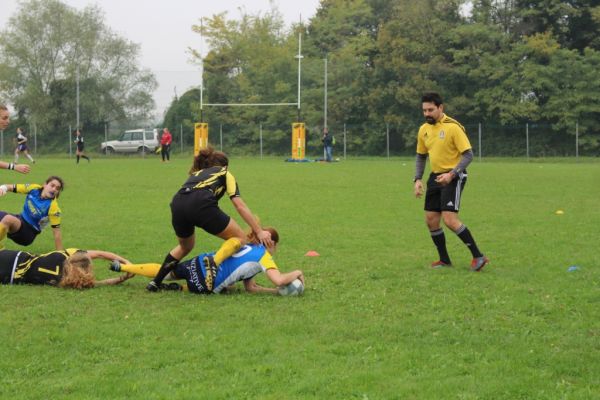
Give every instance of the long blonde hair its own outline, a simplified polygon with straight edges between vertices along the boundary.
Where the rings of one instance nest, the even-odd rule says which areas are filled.
[[[84,251],[77,251],[63,262],[63,276],[59,284],[60,287],[65,288],[82,289],[93,288],[95,283],[95,279],[93,271],[93,265],[90,259]]]

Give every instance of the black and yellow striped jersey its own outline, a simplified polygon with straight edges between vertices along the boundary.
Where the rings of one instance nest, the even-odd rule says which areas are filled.
[[[239,188],[233,175],[229,172],[227,167],[214,166],[198,171],[192,174],[183,185],[179,192],[189,192],[195,190],[207,190],[211,192],[218,201],[226,192],[231,198],[240,196]]]
[[[27,252],[20,252],[12,250],[4,250],[0,251],[0,261],[3,264],[10,264],[11,269],[14,268],[13,283],[17,284],[21,283],[28,284],[48,285],[57,286],[62,278],[64,270],[64,262],[73,254],[79,250],[74,248],[70,248],[65,250],[59,250],[39,255],[32,254]],[[3,270],[7,266],[3,266]]]
[[[422,154],[429,154],[432,172],[439,173],[450,171],[460,162],[461,154],[472,148],[464,127],[454,119],[444,115],[441,119],[433,125],[426,123],[421,126],[418,133],[417,142],[417,153]]]

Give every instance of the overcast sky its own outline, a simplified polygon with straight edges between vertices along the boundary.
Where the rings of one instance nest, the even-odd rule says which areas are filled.
[[[227,10],[229,18],[237,19],[243,9],[247,14],[265,13],[271,9],[271,2],[282,13],[287,27],[301,19],[306,21],[314,16],[319,4],[319,0],[248,0],[244,1],[222,0],[169,0],[160,2],[149,0],[61,0],[65,3],[80,10],[88,5],[98,4],[105,14],[105,23],[117,34],[141,45],[141,54],[140,65],[153,71],[159,83],[159,87],[154,95],[157,106],[157,113],[161,115],[172,99],[176,88],[179,95],[194,86],[199,86],[200,80],[199,68],[189,63],[188,47],[203,49],[203,55],[207,50],[206,45],[200,45],[200,35],[191,31],[191,26],[199,23],[201,17],[209,17]],[[8,18],[17,10],[17,0],[0,0],[0,29],[5,29]]]

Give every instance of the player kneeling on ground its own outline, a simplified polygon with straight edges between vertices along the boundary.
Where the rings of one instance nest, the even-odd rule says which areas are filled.
[[[256,234],[252,232],[247,235],[249,244],[243,246],[239,251],[223,261],[216,275],[213,290],[208,290],[205,279],[206,273],[203,258],[208,254],[200,254],[192,259],[180,262],[170,275],[171,279],[186,279],[186,289],[191,292],[200,294],[223,293],[237,282],[242,281],[247,292],[254,293],[264,293],[279,294],[278,289],[262,287],[255,282],[254,277],[262,271],[276,287],[283,287],[298,279],[304,284],[304,276],[302,270],[296,270],[286,273],[280,272],[272,257],[276,251],[279,240],[278,232],[273,228],[263,228],[271,234],[273,245],[266,247],[261,244]],[[152,278],[158,273],[161,265],[153,263],[145,264],[127,264],[113,263],[110,269],[117,272],[121,271],[141,275]],[[161,284],[160,289],[169,290],[184,290],[179,284],[174,282],[167,284]]]

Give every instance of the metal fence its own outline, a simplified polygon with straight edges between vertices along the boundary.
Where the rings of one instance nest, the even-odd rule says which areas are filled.
[[[549,125],[530,123],[519,125],[497,125],[482,123],[466,124],[465,126],[476,157],[522,157],[529,158],[552,157],[600,157],[600,150],[597,146],[597,137],[580,134],[578,124],[574,124],[569,132],[557,132]],[[382,123],[378,125],[329,125],[329,133],[335,137],[334,158],[373,156],[385,157],[414,155],[416,144],[416,131],[408,132],[404,126]],[[268,156],[289,156],[291,152],[291,125],[275,125],[264,123],[234,125],[209,122],[209,142],[216,148],[233,155]],[[27,133],[30,152],[35,155],[53,154],[74,155],[75,149],[71,127],[65,127],[64,132],[50,134],[33,125]],[[126,129],[143,128],[139,126],[118,126],[113,124],[96,131],[83,132],[87,152],[99,153],[102,141],[117,139]],[[172,153],[192,153],[194,141],[193,125],[188,122],[169,128],[173,136]],[[306,125],[306,158],[318,159],[323,157],[322,126]],[[0,132],[0,158],[11,159],[15,148],[15,132]]]

